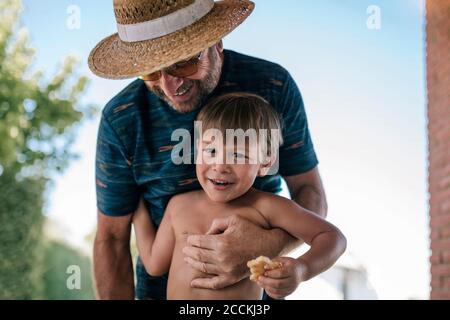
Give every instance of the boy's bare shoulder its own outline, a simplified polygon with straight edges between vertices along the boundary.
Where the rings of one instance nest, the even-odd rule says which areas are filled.
[[[178,194],[173,196],[170,200],[167,206],[167,209],[171,211],[172,213],[175,212],[186,211],[187,208],[191,208],[194,204],[198,203],[203,197],[204,191],[202,190],[194,190],[196,191],[192,191]]]
[[[252,194],[252,201],[259,202],[265,202],[276,201],[280,200],[280,198],[288,200],[290,200],[278,195],[276,195],[276,194],[255,189]]]
[[[277,208],[281,208],[292,205],[293,201],[287,198],[271,193],[257,190],[252,196],[254,198],[252,199],[254,207],[262,213],[273,213]]]

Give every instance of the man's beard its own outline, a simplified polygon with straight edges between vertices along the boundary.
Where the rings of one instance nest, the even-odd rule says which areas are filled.
[[[183,84],[178,88],[177,92],[182,92],[187,89],[191,90],[195,87],[197,87],[198,91],[196,95],[191,98],[189,102],[174,103],[168,98],[160,87],[156,86],[150,90],[157,96],[166,102],[170,106],[177,111],[182,113],[186,113],[196,109],[200,107],[206,100],[209,95],[216,87],[220,79],[221,69],[220,59],[215,55],[211,55],[209,51],[211,64],[210,72],[206,75],[204,79],[198,80],[189,79],[185,79]]]

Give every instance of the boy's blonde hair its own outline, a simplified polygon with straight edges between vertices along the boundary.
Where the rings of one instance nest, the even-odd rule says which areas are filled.
[[[274,147],[278,148],[282,144],[283,140],[281,132],[281,124],[280,119],[277,113],[267,101],[258,95],[248,93],[238,92],[236,93],[230,93],[219,96],[206,104],[197,117],[197,121],[201,121],[202,125],[202,130],[215,129],[220,130],[225,137],[226,129],[241,129],[245,131],[252,129],[259,133],[261,129],[266,129],[267,133],[267,141],[258,141],[260,145],[267,146],[269,152],[272,147],[272,142],[276,144]],[[272,141],[272,130],[276,130],[277,134]]]

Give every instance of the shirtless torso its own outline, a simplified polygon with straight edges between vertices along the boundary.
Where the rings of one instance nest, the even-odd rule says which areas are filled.
[[[182,250],[186,245],[186,240],[189,235],[194,234],[205,234],[208,230],[215,218],[221,218],[233,215],[239,215],[259,225],[264,228],[270,228],[263,215],[255,207],[256,199],[265,195],[266,193],[251,189],[247,194],[233,201],[226,203],[222,203],[212,202],[203,190],[195,191],[175,196],[171,201],[172,226],[175,238],[175,242],[169,275],[167,295],[168,299],[237,299],[235,300],[248,299],[257,300],[262,298],[262,289],[255,283],[246,278],[235,284],[220,290],[200,289],[190,287],[191,281],[196,278],[212,276],[195,270],[189,267],[187,263],[183,260],[184,256]]]

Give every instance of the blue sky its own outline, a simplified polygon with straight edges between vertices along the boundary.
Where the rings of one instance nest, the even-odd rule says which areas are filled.
[[[418,0],[318,0],[314,1],[284,0],[256,0],[255,11],[240,28],[224,39],[225,47],[279,63],[289,70],[300,87],[306,106],[311,132],[320,163],[320,169],[328,197],[329,207],[329,220],[341,227],[349,241],[349,251],[365,265],[370,276],[370,280],[381,298],[427,298],[429,278],[428,273],[428,232],[426,170],[426,125],[423,2]],[[116,31],[111,1],[63,0],[24,0],[25,9],[22,18],[23,25],[29,29],[33,48],[37,49],[35,68],[43,69],[50,75],[57,71],[57,66],[67,54],[76,54],[80,60],[80,71],[91,77],[91,84],[84,100],[102,106],[128,82],[100,79],[89,72],[86,62],[88,54],[98,41]],[[99,118],[82,126],[75,148],[83,157],[72,164],[68,171],[57,179],[55,187],[49,194],[47,214],[60,223],[67,232],[69,240],[75,243],[94,228],[96,215],[94,180],[95,140]],[[381,30],[368,30],[366,23],[369,16],[366,11],[370,5],[379,6],[381,15]],[[66,25],[68,17],[67,8],[75,4],[80,10],[80,29],[69,30]]]

